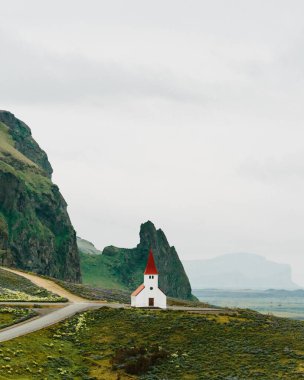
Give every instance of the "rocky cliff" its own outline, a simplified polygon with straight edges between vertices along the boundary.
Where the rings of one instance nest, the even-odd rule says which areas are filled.
[[[112,287],[120,287],[133,290],[143,282],[143,273],[147,262],[148,252],[151,247],[153,251],[155,260],[159,273],[159,286],[170,297],[185,299],[191,299],[192,297],[190,284],[182,264],[174,247],[170,246],[163,231],[159,229],[157,230],[152,222],[149,221],[141,225],[140,232],[140,243],[134,249],[119,248],[112,246],[106,247],[103,251],[101,255],[91,254],[81,251],[81,265],[84,282],[97,286]]]
[[[77,282],[81,281],[79,257],[76,241],[76,235],[69,218],[67,211],[67,205],[58,188],[51,180],[52,168],[45,153],[39,146],[32,137],[30,128],[8,111],[0,111],[0,264],[11,266],[70,281]]]

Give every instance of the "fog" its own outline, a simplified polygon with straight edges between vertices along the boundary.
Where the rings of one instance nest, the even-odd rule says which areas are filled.
[[[302,1],[213,0],[205,1],[96,1],[0,1],[1,9],[0,46],[1,63],[0,78],[0,108],[9,110],[31,127],[34,137],[47,152],[54,169],[53,179],[59,186],[69,206],[68,210],[78,235],[93,242],[100,249],[109,244],[131,248],[137,244],[140,223],[150,219],[158,228],[162,228],[182,259],[209,258],[229,252],[253,252],[274,261],[292,264],[294,282],[304,286],[304,157],[303,100],[304,44],[303,17],[304,5]]]

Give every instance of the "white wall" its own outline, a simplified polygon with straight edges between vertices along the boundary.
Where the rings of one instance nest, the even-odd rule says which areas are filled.
[[[131,306],[136,307],[149,307],[149,298],[154,298],[154,307],[166,308],[166,296],[158,287],[158,275],[144,275],[144,282],[145,288],[136,296],[131,296]]]

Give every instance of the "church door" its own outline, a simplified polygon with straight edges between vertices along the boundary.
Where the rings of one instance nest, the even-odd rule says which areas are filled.
[[[149,306],[154,306],[154,298],[149,298]]]

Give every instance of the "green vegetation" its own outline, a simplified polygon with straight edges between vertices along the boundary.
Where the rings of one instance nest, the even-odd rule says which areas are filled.
[[[25,156],[14,147],[14,142],[10,134],[9,133],[9,129],[6,125],[1,122],[0,123],[0,157],[4,157],[8,155],[13,157],[20,161],[25,163],[31,166],[37,166],[32,161]]]
[[[9,132],[9,128],[4,124],[0,122],[0,168],[2,171],[14,174],[22,180],[30,191],[41,193],[46,192],[50,192],[50,188],[52,184],[50,179],[45,175],[44,171],[40,168],[36,164],[23,154],[15,148],[15,143],[12,137]]]
[[[103,255],[91,254],[87,254],[80,251],[80,258],[82,277],[83,284],[87,284],[93,287],[98,287],[108,289],[122,289],[126,290],[127,286],[121,281],[118,272],[116,276],[117,259],[119,262],[120,257],[116,256],[116,258],[110,257]],[[142,272],[141,274],[141,281],[142,279]]]
[[[80,284],[76,284],[48,277],[45,277],[50,279],[72,293],[81,297],[91,300],[105,301],[110,302],[119,303],[130,304],[130,297],[131,293],[127,290],[117,289],[112,289],[97,287],[93,287],[88,285]],[[200,307],[212,307],[209,304],[195,300],[184,300],[167,297],[167,304],[170,306]]]
[[[90,300],[94,300],[111,302],[126,303],[130,303],[130,292],[118,289],[96,288],[86,285],[80,284],[76,284],[59,280],[52,278],[50,279],[55,282],[72,293],[79,296]]]
[[[0,111],[0,264],[27,270],[75,282],[81,282],[80,266],[75,233],[68,216],[65,202],[57,186],[52,183],[51,178],[52,169],[46,154],[32,138],[30,129],[22,122],[6,111]]]
[[[103,308],[79,314],[69,320],[47,329],[10,341],[2,343],[0,347],[0,379],[76,379],[87,380],[92,379],[115,380],[136,379],[155,380],[159,379],[244,380],[260,379],[267,380],[281,379],[298,380],[304,376],[304,324],[300,322],[263,315],[254,312],[237,310],[231,315],[211,315],[173,311],[118,309]]]
[[[159,285],[166,295],[170,297],[189,300],[193,300],[197,299],[191,293],[191,286],[182,264],[174,247],[170,246],[163,231],[159,229],[157,230],[152,222],[149,221],[141,225],[140,232],[140,241],[136,248],[129,249],[112,246],[108,246],[101,252],[97,250],[91,243],[78,238],[78,246],[80,253],[80,260],[83,282],[91,286],[111,289],[134,290],[143,282],[143,273],[146,266],[149,251],[152,247],[156,264],[160,274],[159,279]]]
[[[27,279],[23,277],[7,271],[0,269],[0,301],[9,301],[20,302],[24,301],[37,302],[66,302],[67,300],[33,284],[32,282]]]
[[[0,307],[0,329],[10,326],[14,324],[22,322],[33,317],[37,315],[37,313],[33,310],[28,308],[22,307],[17,307],[3,306],[5,307]]]

